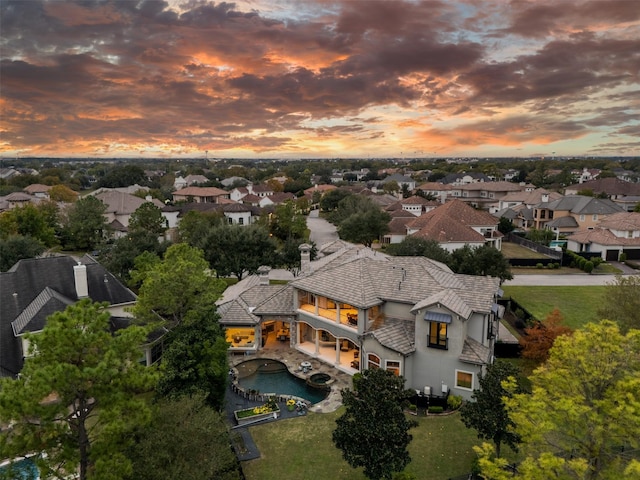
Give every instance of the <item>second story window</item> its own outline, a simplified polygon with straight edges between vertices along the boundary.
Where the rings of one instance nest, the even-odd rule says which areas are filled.
[[[447,323],[430,322],[430,326],[428,340],[428,346],[433,348],[446,349],[448,348],[447,335]]]

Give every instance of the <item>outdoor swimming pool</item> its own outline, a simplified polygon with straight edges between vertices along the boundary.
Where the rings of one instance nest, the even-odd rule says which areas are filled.
[[[33,461],[27,458],[18,461],[13,464],[12,471],[12,478],[16,480],[39,480],[39,474],[38,469]],[[7,474],[8,466],[0,466],[0,478],[5,478],[2,476]]]
[[[236,367],[238,371],[238,383],[246,391],[251,390],[255,390],[261,393],[274,393],[278,395],[294,395],[305,399],[314,404],[324,400],[327,394],[327,391],[311,387],[306,384],[305,380],[298,378],[289,372],[286,365],[279,361],[262,359],[254,359],[238,364]]]

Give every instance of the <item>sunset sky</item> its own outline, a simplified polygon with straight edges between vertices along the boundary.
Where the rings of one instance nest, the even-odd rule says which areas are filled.
[[[82,1],[0,0],[0,155],[7,157],[53,156],[68,157],[258,157],[262,158],[625,155],[640,155],[640,2],[636,0],[532,0],[401,1],[354,0],[340,1],[247,0],[229,3],[188,0],[152,1]]]

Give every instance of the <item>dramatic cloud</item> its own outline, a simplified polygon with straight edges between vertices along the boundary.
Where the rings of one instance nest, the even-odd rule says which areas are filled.
[[[4,0],[0,5],[0,126],[2,155],[11,156],[194,156],[207,151],[210,156],[393,156],[436,152],[442,155],[521,155],[548,150],[560,154],[637,154],[640,111],[640,10],[632,0],[567,0],[519,0],[507,3],[502,0],[339,0],[307,1],[246,0],[230,3],[199,0],[93,1]]]

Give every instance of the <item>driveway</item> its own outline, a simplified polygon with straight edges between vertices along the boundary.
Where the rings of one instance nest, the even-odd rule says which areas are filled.
[[[336,228],[335,226],[324,219],[319,217],[319,210],[312,210],[307,217],[307,226],[310,231],[310,241],[314,242],[318,248],[323,245],[339,239]]]

